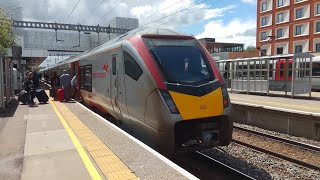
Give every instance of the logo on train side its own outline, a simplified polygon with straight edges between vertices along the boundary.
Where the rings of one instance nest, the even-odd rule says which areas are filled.
[[[102,68],[104,71],[93,72],[92,75],[93,78],[98,79],[102,79],[106,78],[109,66],[108,68],[108,64],[104,64]]]
[[[109,69],[108,64],[104,64],[103,67],[103,68],[107,73],[108,71],[108,67]]]
[[[97,72],[93,72],[92,77],[95,79],[102,79],[106,78],[107,74],[108,73],[99,71]]]

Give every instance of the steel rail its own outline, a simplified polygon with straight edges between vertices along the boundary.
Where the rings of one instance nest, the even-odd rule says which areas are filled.
[[[212,161],[213,161],[221,166],[230,170],[238,174],[240,179],[244,178],[245,179],[255,180],[256,179],[252,177],[244,173],[243,173],[240,171],[222,162],[209,156],[198,151],[195,153],[197,153],[202,156]]]
[[[250,148],[261,152],[264,153],[269,154],[275,157],[292,162],[299,165],[312,169],[320,171],[320,167],[313,164],[312,164],[302,161],[286,156],[275,152],[252,145],[241,141],[235,140],[233,140],[233,142]]]
[[[248,129],[246,128],[240,127],[236,125],[234,125],[234,129],[236,129],[247,132],[261,136],[269,138],[275,140],[279,141],[284,142],[291,145],[298,146],[302,147],[306,149],[318,152],[320,152],[320,147],[318,146],[313,145],[300,142],[292,140],[285,138],[279,137],[272,135],[257,131]]]

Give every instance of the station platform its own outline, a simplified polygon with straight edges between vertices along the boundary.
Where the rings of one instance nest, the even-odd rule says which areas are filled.
[[[302,113],[315,114],[315,115],[319,113],[320,116],[320,92],[312,92],[312,98],[306,97],[296,98],[292,98],[288,96],[283,96],[274,94],[273,96],[252,95],[252,94],[231,93],[229,92],[230,99],[233,104],[245,104],[247,105],[268,107],[272,108],[276,110],[293,112]]]
[[[229,94],[233,109],[232,117],[234,122],[246,124],[273,131],[288,134],[294,136],[317,140],[320,141],[320,92],[312,92],[312,97],[299,97],[293,98],[286,96],[274,94],[271,96],[246,94],[236,93],[234,92]]]
[[[83,180],[88,179],[175,179],[198,179],[192,175],[152,149],[106,120],[77,102],[57,102],[50,99],[49,103],[45,104],[36,103],[34,107],[19,104],[16,108],[15,113],[11,116],[5,117],[6,121],[0,127],[0,169],[8,162],[7,157],[13,151],[12,147],[16,147],[18,142],[20,149],[17,150],[19,164],[13,167],[7,167],[0,171],[0,179],[20,179],[24,180],[47,179],[64,179],[68,180],[73,179]],[[19,124],[19,129],[15,133],[21,136],[15,139],[7,137],[9,132],[13,130],[11,125],[7,126],[8,123]],[[12,163],[16,163],[17,159],[11,159]]]

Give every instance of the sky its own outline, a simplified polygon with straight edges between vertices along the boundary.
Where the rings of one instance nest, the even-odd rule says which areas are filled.
[[[243,43],[247,46],[251,45],[255,45],[256,33],[256,6],[257,0],[0,0],[0,6],[23,6],[23,20],[51,22],[70,23],[89,25],[98,25],[102,26],[107,24],[111,19],[117,16],[124,17],[139,18],[139,26],[148,26],[153,27],[158,26],[173,29],[179,32],[193,35],[198,38],[216,38],[217,42]]]

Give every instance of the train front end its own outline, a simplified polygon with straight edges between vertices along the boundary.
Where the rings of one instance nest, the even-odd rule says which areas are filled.
[[[159,120],[168,131],[166,135],[162,136],[162,144],[166,144],[168,149],[177,153],[193,151],[204,149],[216,146],[226,146],[231,142],[232,134],[232,121],[229,117],[231,109],[230,101],[226,87],[224,85],[224,81],[213,59],[206,49],[193,36],[171,36],[145,35],[143,40],[152,58],[160,77],[163,81],[164,86],[159,87],[159,95],[164,106],[166,106],[167,111],[161,114],[170,113],[162,116]]]

